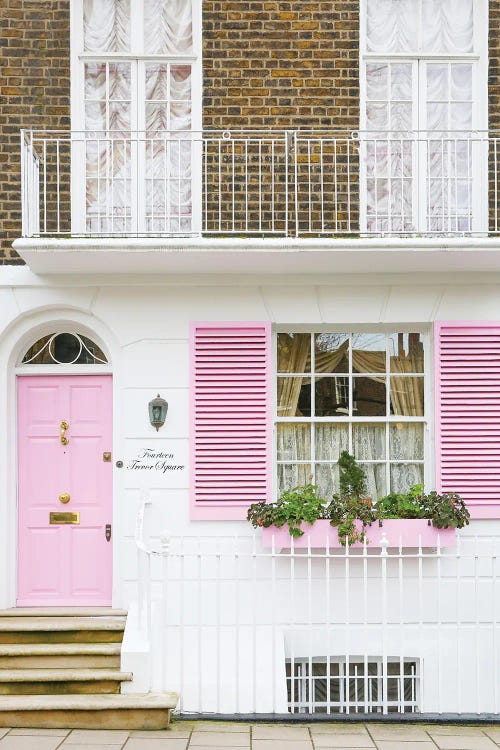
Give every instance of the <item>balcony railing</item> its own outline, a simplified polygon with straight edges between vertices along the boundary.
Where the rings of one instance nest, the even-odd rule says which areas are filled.
[[[186,237],[193,236],[280,236],[284,237],[437,236],[492,235],[500,233],[499,191],[500,187],[500,135],[482,132],[336,132],[290,131],[227,131],[130,133],[22,132],[22,231],[24,237],[51,236],[97,237],[120,236]]]

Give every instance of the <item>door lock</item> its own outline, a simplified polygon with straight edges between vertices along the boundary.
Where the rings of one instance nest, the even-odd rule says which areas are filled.
[[[105,537],[107,542],[109,542],[111,539],[111,524],[106,524],[105,529]]]

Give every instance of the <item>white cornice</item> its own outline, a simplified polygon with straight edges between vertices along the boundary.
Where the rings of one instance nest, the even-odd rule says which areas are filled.
[[[13,246],[35,274],[82,275],[177,275],[194,276],[259,275],[284,276],[366,274],[447,274],[500,273],[500,238],[417,238],[330,239],[266,238],[243,239],[239,238],[167,238],[17,239]]]

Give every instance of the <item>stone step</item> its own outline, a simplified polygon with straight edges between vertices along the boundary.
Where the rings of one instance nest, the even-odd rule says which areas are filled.
[[[48,669],[8,669],[0,670],[0,695],[30,695],[47,694],[51,695],[66,694],[86,694],[119,693],[121,681],[132,681],[132,674],[116,670],[94,669],[63,669],[52,668]]]
[[[103,669],[119,668],[121,647],[119,643],[66,643],[54,643],[50,644],[40,643],[10,643],[8,644],[0,644],[0,669],[9,669],[66,668],[70,669],[85,668]]]
[[[5,616],[0,619],[0,644],[13,643],[72,643],[121,642],[127,617],[91,617],[75,616],[71,617],[63,616],[59,617],[53,616]]]
[[[170,720],[170,714],[177,704],[178,697],[176,693],[151,693],[147,694],[85,695],[70,694],[53,696],[47,695],[36,695],[0,696],[0,727],[84,728],[103,729],[140,729],[149,730],[166,728]]]

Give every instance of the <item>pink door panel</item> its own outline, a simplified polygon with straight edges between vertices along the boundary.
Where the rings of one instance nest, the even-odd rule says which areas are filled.
[[[57,376],[18,377],[18,456],[19,478],[18,601],[19,606],[79,605],[107,606],[111,604],[112,575],[112,543],[105,539],[105,526],[112,523],[112,462],[103,462],[103,453],[111,451],[112,427],[112,379],[109,375]],[[49,518],[51,512],[80,512],[80,523],[73,525],[53,525]],[[60,426],[63,419],[70,424],[65,434],[69,441],[66,446],[61,443]],[[68,492],[71,500],[66,504],[60,503],[59,496]]]

